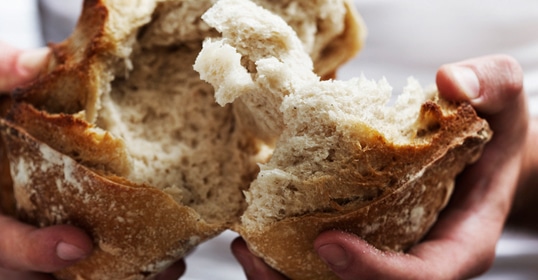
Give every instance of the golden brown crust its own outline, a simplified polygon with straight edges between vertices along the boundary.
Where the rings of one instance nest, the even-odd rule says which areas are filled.
[[[49,59],[47,69],[33,82],[29,86],[11,93],[16,102],[29,102],[38,108],[53,113],[59,112],[71,114],[85,109],[89,97],[93,96],[92,92],[96,92],[99,85],[94,81],[100,81],[97,77],[102,70],[97,62],[97,57],[113,50],[113,46],[105,36],[105,26],[108,19],[108,13],[103,1],[93,0],[84,2],[83,10],[76,29],[68,39],[61,43],[49,45],[53,54]]]
[[[320,188],[332,190],[331,196],[342,189],[342,181],[352,185],[344,187],[347,198],[352,197],[353,187],[361,189],[367,187],[383,190],[380,197],[369,203],[339,200],[333,197],[326,197],[335,201],[335,206],[327,210],[287,218],[268,225],[260,230],[252,230],[239,226],[238,230],[245,239],[252,251],[292,279],[331,279],[336,278],[316,254],[313,247],[315,238],[322,232],[328,230],[340,230],[356,234],[377,248],[384,250],[402,251],[407,249],[423,237],[435,221],[439,212],[444,208],[452,192],[455,177],[466,165],[475,161],[480,154],[483,146],[491,138],[491,133],[486,122],[478,117],[470,105],[461,103],[457,108],[443,101],[445,108],[455,111],[444,116],[440,106],[431,102],[423,104],[421,115],[422,123],[431,130],[420,137],[432,137],[430,145],[401,147],[388,143],[381,137],[377,137],[379,143],[370,143],[372,153],[393,159],[393,165],[387,166],[368,175],[360,172],[347,172],[306,182],[319,192]],[[360,162],[364,162],[368,156],[362,151],[358,149],[349,152],[351,157]],[[323,196],[328,194],[318,193]]]
[[[3,139],[0,139],[0,214],[15,216],[17,211],[16,208],[16,202],[14,196],[13,189],[12,185],[13,185],[9,168],[9,161],[7,157],[7,152],[5,148],[4,141]]]
[[[5,121],[1,121],[0,126],[8,147],[12,173],[25,177],[15,180],[15,194],[19,208],[25,219],[42,226],[66,223],[72,224],[86,230],[94,239],[96,249],[86,261],[58,273],[60,279],[74,279],[77,275],[89,279],[103,279],[104,275],[109,279],[125,279],[132,277],[139,279],[158,272],[199,243],[224,229],[201,223],[199,215],[190,208],[178,205],[172,198],[157,189],[145,186],[131,186],[120,184],[99,175],[37,140],[19,128]]]
[[[86,0],[77,29],[67,41],[51,46],[53,53],[46,70],[34,83],[13,93],[14,101],[9,116],[0,121],[0,131],[7,146],[11,171],[14,176],[15,195],[20,212],[26,221],[42,226],[64,223],[72,224],[85,230],[95,239],[96,250],[89,259],[58,273],[59,279],[144,279],[158,272],[171,262],[184,255],[190,248],[224,230],[232,222],[216,225],[206,224],[192,208],[180,205],[168,195],[152,186],[134,184],[123,177],[128,170],[129,160],[121,140],[95,128],[91,123],[95,120],[100,89],[112,80],[112,65],[125,58],[118,55],[118,43],[109,24],[112,12],[104,0]],[[435,104],[427,103],[423,108],[419,138],[435,138],[433,146],[407,147],[393,147],[379,135],[368,148],[386,163],[385,170],[392,170],[389,176],[354,170],[337,174],[333,177],[304,182],[320,189],[329,188],[340,182],[335,178],[345,178],[347,185],[337,194],[321,194],[334,205],[322,212],[284,219],[257,233],[239,229],[254,250],[265,257],[268,262],[293,277],[330,277],[320,260],[313,253],[311,245],[316,235],[321,231],[335,228],[357,233],[376,246],[396,250],[405,249],[419,239],[434,221],[438,210],[444,206],[452,188],[451,179],[469,162],[473,160],[488,137],[485,122],[478,120],[469,105],[461,105],[452,117],[444,117],[443,110]],[[346,0],[347,15],[345,32],[324,48],[321,57],[315,61],[316,72],[326,79],[334,77],[337,67],[356,54],[363,42],[365,30],[350,1]],[[346,200],[358,184],[381,190],[377,199],[368,206]],[[12,210],[11,189],[2,187],[2,197]],[[358,152],[349,156],[350,161],[360,162],[371,154]],[[418,222],[412,222],[418,206],[428,210]],[[402,180],[408,174],[421,174],[425,175]],[[397,224],[399,230],[386,230]],[[253,143],[245,143],[245,147],[255,147]],[[303,268],[318,267],[307,272]],[[290,250],[295,254],[290,262]],[[348,150],[355,152],[353,143]],[[371,180],[364,184],[366,176]]]
[[[113,174],[120,176],[126,175],[130,165],[128,156],[125,150],[124,143],[121,139],[112,137],[109,133],[99,130],[88,123],[71,115],[65,114],[58,114],[52,115],[45,112],[36,110],[33,106],[26,103],[14,103],[6,119],[37,139],[37,140],[50,146],[57,151],[74,159],[79,163],[98,171],[102,173]]]
[[[12,216],[16,216],[16,203],[13,192],[13,184],[10,171],[9,164],[9,160],[7,156],[7,152],[4,141],[1,137],[0,140],[0,214],[3,214]],[[11,105],[12,99],[7,95],[0,95],[0,116],[4,118],[7,113],[7,111]]]
[[[137,185],[122,177],[128,171],[129,161],[121,140],[95,128],[90,123],[94,121],[98,107],[99,92],[104,84],[110,83],[113,65],[122,59],[119,40],[128,40],[129,33],[144,24],[146,10],[136,21],[137,26],[122,26],[123,30],[117,35],[115,13],[110,5],[121,5],[121,1],[85,0],[79,23],[71,36],[64,42],[49,45],[53,52],[45,69],[33,83],[12,93],[15,103],[11,108],[8,116],[0,122],[0,129],[7,147],[10,164],[3,164],[15,176],[14,185],[18,211],[25,221],[41,226],[65,223],[73,224],[85,230],[93,237],[97,249],[87,260],[56,274],[61,279],[144,279],[163,269],[166,265],[184,255],[187,250],[224,230],[225,224],[208,225],[190,208],[180,205],[165,193],[150,186]],[[322,73],[333,73],[337,67],[355,54],[362,43],[357,36],[356,16],[348,5],[347,32],[324,49],[323,55],[319,60],[318,67]],[[13,190],[10,179],[1,185],[2,210],[14,212]]]
[[[344,2],[346,6],[345,30],[342,34],[333,40],[324,48],[320,57],[318,60],[314,61],[314,66],[315,72],[323,78],[321,79],[330,79],[335,77],[335,74],[339,66],[340,66],[356,55],[363,46],[367,33],[366,28],[361,16],[356,10],[352,1],[353,0],[345,0]]]

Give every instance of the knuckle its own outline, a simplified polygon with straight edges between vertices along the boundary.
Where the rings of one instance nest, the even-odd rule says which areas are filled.
[[[480,93],[481,99],[478,105],[485,113],[498,113],[520,97],[523,93],[523,71],[518,61],[509,55],[499,54],[479,58],[468,61],[467,64],[474,69],[480,81]]]
[[[498,58],[498,65],[500,66],[501,70],[504,75],[504,89],[507,93],[518,94],[523,91],[523,71],[521,66],[518,61],[514,58],[510,56],[506,55],[500,55]]]

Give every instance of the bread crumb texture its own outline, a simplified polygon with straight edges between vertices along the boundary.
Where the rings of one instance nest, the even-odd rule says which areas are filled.
[[[347,81],[323,80],[315,72],[309,57],[295,33],[283,19],[251,3],[238,0],[223,0],[216,4],[201,18],[222,34],[222,38],[206,40],[193,68],[200,72],[200,77],[213,85],[217,101],[222,105],[233,101],[239,115],[256,130],[262,128],[267,139],[276,138],[272,156],[268,162],[260,165],[260,171],[245,195],[248,206],[236,228],[243,236],[252,250],[267,262],[293,279],[327,279],[335,277],[317,256],[312,246],[317,235],[325,230],[336,229],[354,232],[380,249],[400,251],[405,250],[422,238],[448,201],[453,188],[455,175],[467,164],[477,159],[483,145],[491,136],[486,122],[478,118],[469,105],[452,103],[440,99],[435,89],[424,90],[415,79],[410,78],[407,85],[391,105],[392,89],[386,80],[373,81],[361,76]],[[244,15],[236,15],[237,10],[245,11]]]
[[[13,184],[13,193],[21,219],[40,226],[70,224],[83,228],[93,237],[96,249],[90,258],[55,274],[60,279],[148,279],[188,253],[194,246],[230,228],[240,232],[257,255],[293,279],[326,279],[333,276],[313,252],[312,241],[322,230],[339,229],[354,232],[382,250],[405,250],[424,235],[448,201],[457,172],[478,157],[491,132],[469,105],[452,103],[440,99],[435,91],[424,90],[413,78],[394,104],[390,104],[392,89],[386,80],[372,81],[362,76],[346,81],[327,79],[361,48],[365,32],[359,16],[348,0],[139,0],[86,0],[77,28],[66,41],[51,45],[54,54],[38,80],[13,92],[9,110],[0,122]]]
[[[342,0],[253,1],[287,20],[290,25],[278,25],[285,30],[270,31],[255,38],[240,38],[241,34],[250,34],[271,22],[259,22],[255,15],[219,24],[231,37],[238,36],[237,43],[258,45],[243,45],[241,52],[229,48],[230,53],[215,49],[223,54],[215,65],[222,65],[215,72],[237,73],[236,82],[225,80],[219,82],[238,87],[238,96],[223,94],[216,104],[214,88],[200,78],[193,66],[205,39],[220,42],[222,32],[202,19],[202,14],[219,1],[161,0],[86,0],[76,30],[66,41],[51,45],[53,54],[38,80],[12,92],[12,102],[2,102],[8,110],[0,122],[13,184],[2,186],[2,193],[13,193],[20,218],[37,225],[72,224],[84,229],[93,237],[96,249],[89,259],[55,274],[60,279],[148,279],[184,255],[196,245],[239,223],[246,206],[243,191],[247,190],[259,171],[259,163],[267,163],[283,123],[278,107],[283,95],[277,92],[263,99],[275,103],[267,106],[258,100],[235,101],[249,85],[234,84],[250,80],[257,67],[251,63],[262,58],[253,53],[251,58],[241,55],[254,46],[272,55],[270,66],[284,53],[283,49],[295,49],[293,61],[304,61],[308,68],[307,75],[315,77],[312,68],[320,75],[330,75],[357,51],[362,41],[353,30],[356,16]],[[256,112],[265,108],[265,116],[275,115],[262,122],[247,112]],[[248,0],[232,3],[231,9],[253,6]],[[351,42],[349,47],[341,48],[342,42]],[[228,65],[235,65],[236,70],[230,70]]]

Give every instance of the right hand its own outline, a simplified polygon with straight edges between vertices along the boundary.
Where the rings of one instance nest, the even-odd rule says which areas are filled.
[[[525,95],[523,91],[523,75],[521,67],[514,59],[502,55],[477,58],[443,66],[437,74],[437,84],[441,94],[447,99],[467,101],[488,121],[494,133],[492,140],[485,147],[481,158],[474,164],[468,167],[458,178],[454,193],[449,204],[424,240],[414,246],[406,254],[381,252],[354,235],[337,231],[324,232],[318,237],[313,245],[320,256],[341,279],[467,279],[481,274],[489,268],[495,258],[495,248],[511,205],[526,151],[525,146],[528,124],[528,118]],[[282,275],[268,267],[263,261],[252,254],[240,238],[233,243],[232,250],[244,269],[248,279],[286,279]],[[535,150],[534,144],[531,149]]]

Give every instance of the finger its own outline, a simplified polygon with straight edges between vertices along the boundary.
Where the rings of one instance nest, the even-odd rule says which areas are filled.
[[[528,120],[525,97],[522,91],[522,72],[516,61],[506,56],[492,56],[441,67],[437,77],[438,87],[442,95],[450,99],[470,101],[481,113],[485,114],[494,132],[493,140],[486,147],[480,160],[468,169],[458,178],[456,190],[450,203],[424,241],[415,246],[406,254],[381,252],[355,236],[340,232],[328,232],[319,236],[315,243],[319,255],[337,275],[344,279],[369,278],[380,279],[465,279],[481,274],[489,268],[494,258],[495,245],[500,235],[504,221],[508,212],[517,181],[521,154],[519,147],[523,144]]]
[[[437,73],[436,80],[440,92],[446,99],[456,100],[469,101],[478,111],[489,114],[499,113],[506,106],[506,102],[515,99],[523,89],[523,72],[521,67],[517,61],[511,57],[506,55],[493,55],[484,57],[476,58],[442,66]]]
[[[529,118],[527,110],[526,97],[523,91],[523,74],[520,66],[512,57],[501,55],[494,55],[442,66],[437,75],[437,80],[440,93],[446,97],[457,99],[469,100],[478,110],[484,114],[494,133],[492,141],[487,145],[479,162],[467,170],[458,180],[468,186],[475,186],[472,193],[457,190],[454,201],[459,202],[456,206],[462,209],[480,207],[485,205],[484,211],[493,211],[494,217],[507,212],[510,206],[507,202],[511,202],[514,188],[507,187],[518,177],[521,157],[521,147],[526,136]],[[477,97],[466,99],[470,87],[464,85],[470,80],[479,80]],[[457,74],[464,67],[466,74]],[[486,174],[489,176],[475,176],[475,174]],[[496,191],[490,189],[497,187]],[[483,196],[489,194],[490,198]],[[475,78],[469,78],[474,74]],[[488,198],[495,201],[487,201]],[[501,213],[496,212],[500,209]]]
[[[15,219],[0,215],[0,266],[13,270],[28,271],[53,272],[73,264],[85,258],[91,253],[92,247],[92,243],[89,237],[81,230],[71,226],[61,225],[39,229],[19,222]]]
[[[438,86],[441,94],[456,96],[471,96],[467,100],[485,116],[494,133],[492,140],[487,144],[479,161],[467,168],[458,178],[455,191],[450,203],[440,217],[438,222],[430,232],[426,241],[413,248],[410,253],[422,259],[432,258],[437,253],[451,254],[458,257],[453,264],[460,269],[460,276],[465,277],[475,276],[484,272],[491,266],[495,255],[495,246],[499,238],[513,199],[521,166],[522,153],[521,148],[526,137],[528,122],[526,99],[523,89],[523,73],[518,63],[511,56],[495,55],[470,60],[442,67],[437,76]],[[462,84],[470,81],[454,77],[467,75],[467,80],[474,75],[469,73],[461,75],[454,72],[466,67],[476,76],[478,90],[474,95],[464,91],[471,87]],[[457,256],[457,252],[466,252]]]
[[[182,260],[176,262],[169,267],[164,271],[158,274],[155,278],[155,280],[176,280],[180,278],[184,273],[186,269],[185,262]]]
[[[44,67],[48,57],[50,54],[50,49],[43,48],[25,51],[15,48],[5,43],[0,42],[0,92],[8,92],[16,87],[28,82],[35,78]]]
[[[278,272],[269,267],[263,260],[253,255],[248,248],[245,242],[242,238],[238,238],[233,241],[231,246],[232,252],[235,257],[239,262],[243,268],[247,279],[256,279],[262,280],[266,279],[277,280],[282,279],[280,280],[288,279]]]
[[[485,269],[477,267],[476,263],[470,254],[462,254],[458,252],[470,252],[469,244],[463,244],[453,240],[445,240],[441,242],[428,242],[420,244],[421,248],[412,250],[407,254],[395,252],[386,252],[378,250],[353,234],[335,231],[330,231],[321,234],[316,240],[314,246],[320,257],[339,278],[344,279],[468,279],[470,275],[475,275],[478,269]]]
[[[419,260],[410,255],[388,252],[383,252],[375,248],[356,236],[348,233],[337,231],[328,231],[319,235],[314,244],[314,246],[320,257],[339,278],[344,279],[411,279],[422,273],[428,272],[423,270],[423,266]],[[427,275],[423,274],[424,277],[432,277],[432,275]],[[439,278],[429,278],[432,279],[441,279]]]

